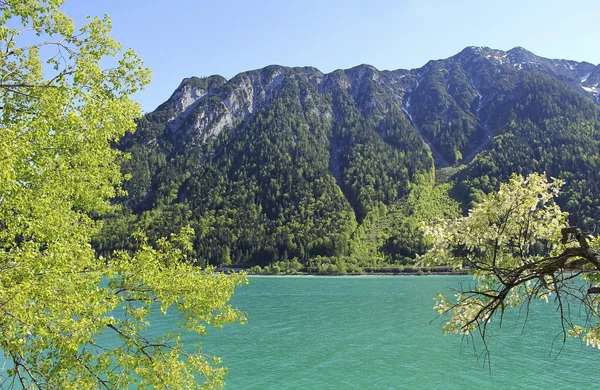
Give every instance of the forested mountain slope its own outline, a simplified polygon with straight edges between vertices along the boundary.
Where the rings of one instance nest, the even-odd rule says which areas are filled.
[[[216,76],[184,79],[169,99],[139,121],[137,132],[124,138],[117,147],[132,156],[123,169],[133,177],[125,184],[129,195],[122,200],[123,212],[107,218],[104,231],[94,243],[99,251],[131,247],[129,232],[142,227],[153,240],[189,224],[196,229],[195,249],[200,260],[220,265],[260,265],[295,258],[304,265],[318,256],[341,259],[356,267],[395,262],[406,263],[427,247],[418,230],[419,221],[456,214],[459,207],[449,194],[466,207],[482,191],[490,191],[514,172],[544,171],[568,181],[562,202],[584,225],[600,220],[598,167],[600,67],[584,62],[543,59],[521,48],[504,51],[470,46],[451,58],[429,62],[420,69],[380,71],[367,64],[326,74],[312,67],[296,68],[273,66],[242,73],[229,80]],[[447,184],[434,186],[437,177],[453,174]]]

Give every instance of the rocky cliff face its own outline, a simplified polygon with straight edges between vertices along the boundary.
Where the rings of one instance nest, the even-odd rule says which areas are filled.
[[[584,62],[541,58],[520,47],[505,51],[481,47],[468,47],[455,56],[441,60],[430,61],[421,68],[410,70],[380,71],[369,65],[362,65],[349,69],[325,74],[314,68],[288,68],[280,66],[270,66],[263,69],[241,73],[228,81],[219,76],[184,79],[172,96],[156,111],[167,110],[170,114],[166,126],[176,144],[193,138],[197,142],[205,142],[218,136],[225,129],[239,128],[271,101],[272,97],[285,87],[287,79],[302,84],[301,94],[295,97],[301,106],[307,109],[306,113],[331,117],[340,109],[333,104],[332,96],[345,92],[362,116],[381,119],[394,108],[403,111],[416,131],[431,151],[438,165],[442,167],[468,162],[487,145],[497,131],[490,116],[494,113],[493,102],[510,97],[510,93],[516,86],[520,73],[539,72],[560,80],[600,104],[600,67]]]

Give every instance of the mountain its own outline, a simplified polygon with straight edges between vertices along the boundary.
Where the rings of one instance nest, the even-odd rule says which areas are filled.
[[[131,247],[129,232],[142,227],[153,240],[189,224],[196,229],[195,253],[200,259],[216,265],[267,265],[275,261],[293,259],[306,267],[345,261],[347,269],[389,263],[408,263],[428,247],[418,231],[420,220],[455,215],[460,201],[464,209],[483,192],[491,191],[513,173],[544,172],[567,181],[561,203],[579,224],[590,226],[600,219],[600,201],[594,196],[600,189],[599,137],[600,123],[600,67],[585,62],[545,59],[519,47],[506,51],[469,46],[451,58],[430,61],[419,69],[382,71],[366,64],[325,74],[314,68],[273,66],[238,74],[229,80],[219,76],[185,78],[167,101],[139,121],[137,132],[127,135],[116,147],[132,155],[123,168],[133,178],[124,184],[129,196],[121,200],[123,211],[106,219],[105,228],[94,244],[101,251]]]

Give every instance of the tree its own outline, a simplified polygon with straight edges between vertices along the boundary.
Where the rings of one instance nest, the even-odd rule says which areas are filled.
[[[424,260],[434,264],[446,264],[470,269],[474,273],[475,282],[472,288],[457,290],[454,302],[439,294],[436,298],[436,309],[440,315],[449,314],[450,318],[443,328],[444,332],[471,335],[479,333],[485,343],[486,331],[493,317],[499,317],[500,323],[506,309],[529,305],[534,299],[553,300],[557,307],[562,323],[563,342],[569,336],[582,338],[589,345],[600,348],[600,295],[600,240],[584,234],[580,229],[567,225],[567,217],[554,202],[563,183],[559,180],[547,180],[543,175],[533,174],[525,177],[513,175],[507,184],[501,185],[500,190],[489,194],[464,217],[442,223],[426,229],[426,235],[433,240],[433,248],[424,256]],[[570,305],[580,303],[588,313],[587,318],[571,317]]]
[[[110,35],[111,24],[109,17],[89,19],[80,29],[60,10],[61,0],[1,0],[0,5],[0,279],[0,347],[5,359],[0,377],[0,387],[47,388],[120,388],[135,383],[142,387],[189,387],[204,380],[207,387],[220,387],[225,370],[217,361],[180,344],[178,334],[167,334],[157,339],[146,338],[141,332],[149,326],[149,313],[159,308],[164,313],[173,307],[181,313],[178,326],[203,335],[208,324],[219,327],[226,323],[245,320],[243,315],[227,303],[237,285],[245,281],[243,275],[223,276],[193,267],[190,257],[192,230],[185,228],[181,233],[159,241],[155,248],[147,245],[142,234],[138,235],[139,249],[134,253],[119,252],[108,258],[97,258],[89,243],[100,227],[98,216],[112,209],[110,199],[120,192],[122,156],[110,146],[127,131],[133,131],[141,109],[129,96],[147,83],[150,74],[131,49],[122,53],[121,47]],[[100,334],[112,333],[117,342],[102,346]],[[111,68],[102,70],[101,61],[109,61]]]

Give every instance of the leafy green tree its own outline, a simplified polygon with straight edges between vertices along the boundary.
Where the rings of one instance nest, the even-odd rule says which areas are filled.
[[[471,335],[479,333],[484,340],[490,321],[495,317],[502,317],[506,309],[529,305],[534,299],[553,300],[558,307],[557,311],[562,321],[564,337],[570,336],[583,338],[587,344],[596,347],[600,346],[600,325],[598,321],[600,300],[600,240],[584,235],[579,229],[567,225],[567,214],[562,212],[555,202],[562,182],[558,180],[549,181],[542,175],[532,174],[526,177],[513,175],[507,184],[501,185],[499,191],[490,193],[469,212],[468,216],[445,222],[428,229],[425,234],[433,240],[433,247],[425,256],[425,260],[437,265],[449,264],[455,267],[466,267],[474,273],[475,283],[471,288],[458,291],[455,300],[451,301],[439,293],[435,309],[441,314],[450,314],[450,319],[444,326],[444,332]],[[573,298],[584,305],[592,321],[571,316],[568,307]]]
[[[120,191],[122,154],[110,148],[126,131],[134,129],[140,108],[129,96],[147,83],[150,75],[132,50],[122,52],[121,47],[110,35],[110,18],[91,18],[80,29],[60,10],[61,0],[2,0],[0,5],[0,240],[0,349],[4,356],[0,387],[47,388],[126,388],[133,383],[142,388],[157,387],[187,388],[203,382],[208,387],[218,387],[226,370],[210,358],[182,346],[176,333],[155,339],[144,337],[141,332],[150,325],[148,316],[152,310],[160,308],[164,313],[173,307],[181,312],[179,325],[200,334],[205,334],[207,323],[216,326],[243,319],[241,314],[227,304],[236,285],[245,281],[243,276],[215,276],[192,266],[190,254],[193,231],[187,228],[150,248],[140,234],[138,251],[117,253],[108,258],[97,258],[90,244],[91,238],[101,227],[96,217],[112,209],[109,201]],[[109,61],[110,69],[102,69],[101,61]],[[106,346],[102,344],[110,333],[114,336]]]

